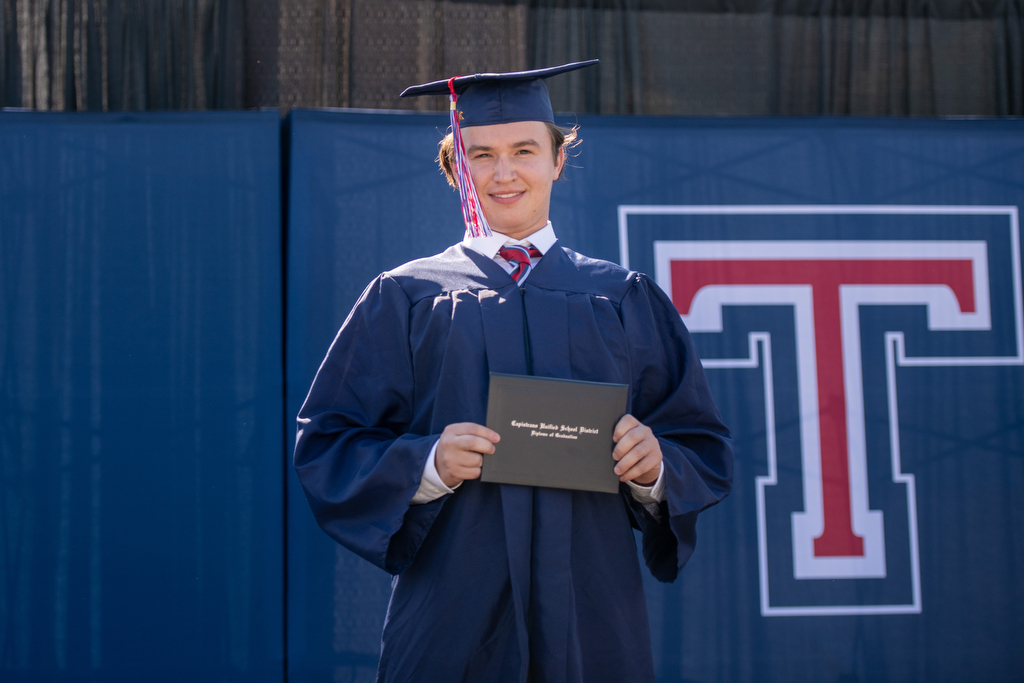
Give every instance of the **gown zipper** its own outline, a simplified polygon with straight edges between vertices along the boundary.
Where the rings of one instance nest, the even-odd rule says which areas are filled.
[[[527,374],[532,376],[534,373],[529,330],[526,311],[525,300],[525,296],[526,292],[524,287],[519,288],[520,293],[521,305],[523,317],[524,341],[525,353],[527,369]]]

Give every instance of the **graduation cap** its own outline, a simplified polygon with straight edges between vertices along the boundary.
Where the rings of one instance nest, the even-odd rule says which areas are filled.
[[[536,121],[555,122],[547,88],[544,79],[560,74],[597,64],[599,60],[593,59],[563,65],[531,70],[501,73],[481,73],[445,79],[406,88],[399,96],[406,97],[425,95],[456,95],[458,102],[457,110],[461,113],[460,126],[465,127],[525,121]]]
[[[492,234],[480,207],[479,200],[472,182],[461,134],[461,127],[489,125],[528,121],[555,122],[545,79],[563,73],[597,64],[599,60],[593,59],[540,69],[501,73],[482,73],[445,79],[406,88],[399,96],[406,97],[425,95],[449,95],[451,124],[455,145],[455,175],[462,202],[463,215],[467,230],[473,238]]]

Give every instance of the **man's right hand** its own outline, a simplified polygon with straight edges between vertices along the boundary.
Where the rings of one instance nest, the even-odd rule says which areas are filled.
[[[439,477],[448,488],[453,488],[465,480],[480,478],[483,456],[494,453],[494,446],[500,439],[498,433],[479,424],[466,422],[448,425],[441,434],[435,454],[435,466]]]

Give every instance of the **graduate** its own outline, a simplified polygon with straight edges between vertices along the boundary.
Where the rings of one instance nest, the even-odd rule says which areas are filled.
[[[696,515],[730,493],[733,466],[731,440],[714,404],[693,343],[670,299],[645,275],[579,254],[559,242],[549,215],[551,185],[563,173],[567,145],[576,137],[557,128],[544,79],[597,62],[593,60],[533,71],[465,76],[408,88],[402,96],[444,93],[452,100],[452,130],[441,145],[440,164],[462,198],[465,239],[443,252],[381,274],[366,287],[329,349],[300,412],[294,465],[317,521],[331,538],[394,576],[383,634],[377,681],[454,682],[458,681],[535,682],[654,681],[651,637],[634,529],[641,531],[643,560],[655,579],[671,583],[694,551]],[[481,467],[503,435],[485,427],[490,372],[624,384],[629,386],[627,412],[615,426],[610,466],[620,481],[618,494],[482,482]]]

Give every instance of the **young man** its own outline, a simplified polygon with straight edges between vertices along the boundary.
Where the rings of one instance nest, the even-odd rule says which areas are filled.
[[[693,551],[697,513],[722,499],[731,489],[732,455],[728,431],[721,423],[692,342],[671,302],[647,277],[559,246],[548,216],[552,184],[564,169],[565,149],[552,134],[553,117],[544,78],[588,63],[530,72],[470,76],[417,87],[409,95],[451,90],[458,97],[447,171],[463,195],[468,237],[439,255],[414,261],[381,275],[367,287],[334,341],[301,410],[294,463],[318,522],[337,541],[395,576],[383,637],[378,681],[654,681],[650,634],[633,528],[642,530],[644,560],[656,579],[672,582]],[[628,413],[615,425],[614,470],[621,482],[619,494],[480,482],[481,466],[502,435],[485,427],[489,372],[628,384]]]

